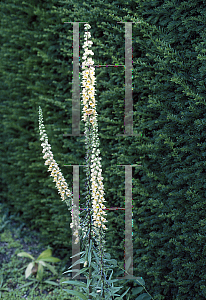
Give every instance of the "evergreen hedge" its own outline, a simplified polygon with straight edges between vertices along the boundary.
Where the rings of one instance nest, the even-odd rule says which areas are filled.
[[[143,19],[143,24],[133,23],[132,27],[133,57],[133,116],[134,132],[140,136],[119,137],[124,131],[124,116],[125,80],[123,67],[107,67],[96,68],[96,95],[101,156],[107,207],[124,207],[125,176],[124,168],[116,165],[142,164],[142,167],[133,167],[133,228],[134,274],[144,278],[148,290],[155,299],[162,300],[206,299],[206,286],[204,270],[205,262],[205,230],[206,226],[205,211],[206,206],[205,195],[206,180],[205,163],[205,53],[206,49],[205,20],[206,10],[205,1],[191,0],[186,2],[178,1],[116,1],[110,3],[79,0],[75,4],[71,1],[3,0],[1,4],[1,84],[0,106],[1,126],[1,198],[4,205],[10,208],[11,213],[17,213],[20,219],[41,232],[43,242],[59,251],[60,255],[69,258],[72,254],[71,231],[70,226],[71,218],[64,203],[60,201],[60,197],[44,163],[38,127],[38,106],[42,107],[45,125],[54,157],[72,190],[72,167],[65,167],[66,164],[85,164],[84,138],[80,136],[63,137],[63,134],[71,134],[72,125],[73,25],[63,22],[88,22],[91,26],[91,31],[95,65],[124,65],[125,49],[125,25],[117,22],[136,22]],[[119,261],[124,262],[124,211],[107,211],[108,227],[107,239],[108,251]],[[80,65],[83,52],[84,23],[80,23]],[[84,169],[80,166],[80,195],[84,193]],[[84,127],[81,121],[79,133],[84,134]],[[80,197],[80,204],[84,204],[84,196]]]

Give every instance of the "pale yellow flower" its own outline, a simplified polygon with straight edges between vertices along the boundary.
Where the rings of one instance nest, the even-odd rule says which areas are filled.
[[[85,261],[84,266],[85,268],[87,265],[87,261]]]

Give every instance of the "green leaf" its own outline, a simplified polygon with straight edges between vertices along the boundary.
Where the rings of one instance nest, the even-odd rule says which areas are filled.
[[[110,281],[113,273],[113,269],[110,275],[109,279]]]
[[[129,291],[130,287],[127,289],[128,290],[124,292],[122,296],[121,294],[121,297],[124,297],[127,293]]]
[[[131,263],[131,258],[130,256],[126,262],[125,267],[125,271],[128,271],[129,267]]]
[[[41,264],[42,266],[46,267],[46,264],[43,260],[39,260],[34,262]]]
[[[80,274],[84,272],[88,269],[90,268],[88,267],[85,268],[80,269],[82,270],[77,269],[66,271],[69,272],[73,272],[74,270],[74,272],[78,271],[75,276],[72,277],[74,278]]]
[[[66,289],[62,289],[65,291],[70,294],[80,297],[81,300],[87,300],[88,299],[83,293],[71,290]]]
[[[52,256],[52,252],[51,249],[47,249],[41,253],[37,259],[38,260],[43,258],[47,258]]]
[[[36,279],[40,281],[42,281],[43,275],[43,266],[40,262],[38,265],[38,267]]]
[[[76,265],[80,263],[84,263],[86,261],[84,260],[86,259],[82,258],[78,260],[73,264],[69,267],[69,269]],[[65,273],[66,273],[66,272],[65,271]]]
[[[113,283],[119,281],[119,279],[114,279],[110,280],[107,280],[108,283]],[[119,287],[117,288],[122,288],[123,286]],[[100,276],[101,276],[101,275],[100,274]]]
[[[59,286],[59,284],[53,281],[47,280],[45,280],[44,283],[47,283],[52,285]]]
[[[144,288],[142,287],[136,287],[138,288],[134,288],[132,291],[132,294],[135,295],[141,292]]]
[[[94,250],[93,248],[92,250],[95,256],[95,257],[98,264],[100,260],[99,259],[95,251]]]
[[[116,282],[121,280],[123,279],[113,279],[111,280],[106,280],[110,283]]]
[[[58,274],[54,267],[49,264],[45,263],[46,267],[55,275]]]
[[[41,258],[42,261],[53,262],[57,262],[61,261],[61,259],[53,257],[49,257],[45,258]]]
[[[141,295],[136,298],[135,300],[150,300],[151,298],[151,296],[146,293],[145,293]]]
[[[91,252],[92,240],[90,240],[89,252]]]
[[[93,292],[88,294],[96,298],[97,296],[96,292]],[[99,294],[98,293],[98,295],[99,295]],[[107,299],[108,299],[108,298],[107,297]]]
[[[70,257],[71,258],[75,257],[81,254],[86,252],[87,251],[84,251],[80,252]]]
[[[28,266],[23,266],[22,268],[18,269],[20,271],[26,268]]]
[[[117,261],[114,259],[110,259],[112,260],[107,260],[108,262],[116,267],[117,265]]]
[[[0,278],[0,288],[2,286],[3,282],[3,275],[1,273]]]
[[[105,257],[108,259],[112,258],[111,257],[110,253],[105,253]]]
[[[9,291],[9,289],[7,288],[2,288],[4,287],[0,288],[1,290],[5,291]]]
[[[71,272],[75,271],[73,272],[80,271],[79,269],[71,269],[73,270],[64,271],[66,272],[62,273],[63,274]],[[90,267],[85,267],[87,268],[83,268],[80,270],[85,270],[89,268]]]
[[[20,252],[22,253],[18,253],[17,256],[31,258],[33,260],[35,260],[35,258],[31,255],[30,254],[25,252]]]
[[[145,286],[145,283],[142,277],[135,277],[134,280],[136,279],[138,283],[144,286]],[[132,278],[131,280],[133,280]]]
[[[75,271],[73,272],[79,271],[79,269],[71,269],[73,270],[69,270],[62,273],[63,274],[71,272]]]
[[[75,285],[83,287],[87,287],[87,285],[83,282],[82,282],[75,280],[68,280],[70,281],[65,281],[61,283],[67,283],[73,285]]]
[[[90,284],[92,281],[92,279],[87,279],[87,284],[86,289],[88,289]]]
[[[122,270],[118,271],[116,274],[115,272],[116,277],[119,276],[119,275],[124,273],[124,270]],[[119,265],[118,267],[120,268]]]
[[[24,284],[24,285],[19,287],[19,289],[26,287],[34,283],[33,282],[32,280],[31,282]]]
[[[120,290],[123,286],[119,287],[112,287],[112,292],[114,296],[119,296],[121,295],[115,294],[115,293]]]
[[[25,271],[25,279],[26,279],[31,275],[31,271],[35,264],[36,263],[32,262],[30,263],[29,263]]]

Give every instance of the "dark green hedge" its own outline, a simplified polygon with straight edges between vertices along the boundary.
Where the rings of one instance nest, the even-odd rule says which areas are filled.
[[[71,218],[66,206],[61,199],[44,162],[38,127],[38,106],[42,107],[45,126],[55,159],[71,189],[73,180],[72,169],[63,164],[84,164],[85,149],[82,137],[63,137],[63,134],[72,134],[72,118],[73,26],[64,22],[88,22],[91,26],[91,32],[95,65],[124,64],[125,48],[125,25],[116,22],[136,22],[141,18],[145,23],[132,25],[133,39],[133,82],[134,131],[142,136],[116,137],[124,132],[124,100],[125,96],[123,67],[96,68],[96,96],[102,165],[107,206],[124,207],[124,168],[116,165],[125,164],[141,164],[141,167],[133,167],[133,224],[134,276],[143,276],[148,290],[155,299],[162,300],[206,299],[206,286],[204,270],[205,262],[205,210],[206,206],[205,195],[206,180],[205,163],[206,148],[205,139],[205,55],[206,48],[205,23],[206,6],[204,1],[190,0],[186,2],[178,1],[116,1],[112,2],[84,1],[39,1],[3,0],[1,4],[1,50],[0,54],[1,66],[0,94],[1,138],[1,194],[2,203],[10,208],[10,212],[18,214],[21,221],[40,231],[45,245],[51,245],[63,257],[71,257]],[[124,211],[110,211],[107,216],[109,229],[106,237],[108,249],[112,256],[123,264],[124,254]],[[80,63],[83,52],[84,25],[80,23]],[[84,183],[85,173],[80,166],[80,196],[84,191]],[[80,130],[84,134],[84,125],[81,120]],[[80,203],[84,204],[84,197],[80,197]]]

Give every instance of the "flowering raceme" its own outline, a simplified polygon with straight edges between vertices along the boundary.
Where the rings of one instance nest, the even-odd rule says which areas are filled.
[[[91,131],[92,133],[92,142],[91,140],[92,155],[90,156],[91,168],[91,187],[93,202],[92,200],[94,226],[95,226],[99,236],[98,241],[101,235],[99,228],[107,229],[104,223],[108,221],[102,216],[107,214],[103,210],[106,208],[102,202],[106,202],[104,199],[104,187],[102,182],[103,178],[101,175],[102,171],[101,164],[99,155],[100,153],[99,149],[97,149],[99,145],[98,130],[97,119],[97,115],[95,103],[95,86],[94,88],[95,80],[95,68],[93,67],[94,61],[90,58],[88,58],[88,55],[95,55],[92,51],[87,49],[94,43],[88,40],[91,36],[90,32],[86,31],[84,37],[85,41],[83,46],[84,52],[83,60],[85,60],[82,64],[83,73],[82,71],[83,78],[82,83],[83,89],[82,93],[83,113],[83,119],[85,123],[85,130],[86,144],[89,144],[89,138],[87,133]],[[88,24],[85,24],[85,29],[89,29],[92,27]],[[93,234],[95,235],[95,231],[92,229]]]
[[[70,211],[72,206],[73,207],[72,222],[70,225],[71,229],[73,226],[73,224],[78,225],[79,230],[80,229],[80,225],[79,227],[77,216],[78,218],[78,211],[76,207],[73,203],[73,200],[71,192],[68,188],[68,186],[64,178],[58,165],[54,159],[51,151],[51,147],[49,143],[48,144],[48,139],[45,128],[43,122],[43,117],[41,107],[39,107],[39,124],[40,136],[41,136],[40,140],[44,142],[40,145],[44,148],[43,149],[42,153],[44,154],[43,158],[46,159],[45,164],[45,165],[49,165],[48,171],[52,171],[50,176],[54,177],[53,183],[54,182],[56,182],[56,186],[58,190],[58,193],[61,195],[62,201],[65,201]],[[76,237],[75,243],[79,242],[79,237],[77,229],[74,233]]]

